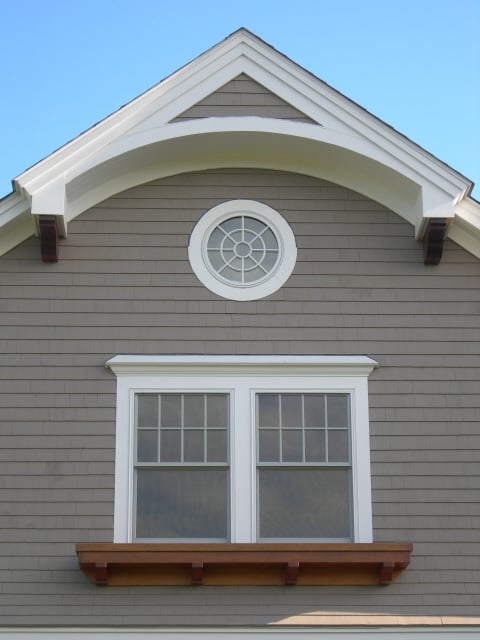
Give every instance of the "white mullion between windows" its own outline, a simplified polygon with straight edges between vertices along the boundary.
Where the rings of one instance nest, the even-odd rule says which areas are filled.
[[[325,462],[328,463],[329,461],[329,440],[328,417],[328,393],[324,393],[324,413],[325,435]]]
[[[158,406],[157,430],[157,462],[161,462],[161,441],[162,431],[161,426],[162,422],[162,395],[159,393],[157,398]]]
[[[180,463],[183,464],[184,462],[184,417],[185,413],[184,408],[184,393],[181,393],[180,396],[181,404],[180,427]]]
[[[208,409],[207,405],[208,401],[208,394],[204,392],[203,397],[203,462],[207,464],[207,415]]]
[[[255,413],[254,398],[252,408],[252,398],[250,386],[246,378],[240,381],[232,395],[231,445],[231,542],[252,542],[255,538],[255,520],[254,516],[255,494],[254,470],[255,466],[252,462],[252,457],[256,449],[252,435],[252,425]]]
[[[302,462],[305,463],[306,461],[306,435],[305,430],[306,432],[305,421],[305,395],[303,392],[301,395],[301,407],[302,429]]]

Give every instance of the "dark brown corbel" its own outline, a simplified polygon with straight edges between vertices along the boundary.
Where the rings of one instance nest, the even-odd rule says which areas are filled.
[[[449,224],[449,218],[430,218],[427,223],[427,225],[423,239],[424,261],[424,265],[439,265],[442,255],[444,242]]]
[[[286,585],[295,585],[297,584],[300,567],[300,563],[297,561],[292,561],[287,564],[286,571]]]
[[[58,231],[56,217],[52,216],[42,215],[38,219],[41,251],[41,257],[43,262],[58,262],[59,255],[58,254],[58,240],[59,236]]]
[[[379,584],[384,585],[390,584],[393,580],[394,571],[395,567],[395,562],[384,562],[380,565],[379,572]]]
[[[203,562],[192,562],[191,567],[191,585],[201,585],[203,580],[203,576],[204,564]]]
[[[95,578],[95,583],[100,586],[104,586],[108,585],[108,562],[100,562],[95,564],[94,570]]]

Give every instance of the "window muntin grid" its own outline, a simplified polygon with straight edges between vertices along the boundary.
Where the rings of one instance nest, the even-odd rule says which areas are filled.
[[[280,249],[278,240],[273,230],[264,222],[251,216],[239,215],[224,220],[214,228],[207,240],[207,256],[210,267],[216,276],[228,283],[245,285],[259,283],[275,271],[279,259]]]
[[[316,393],[258,393],[256,397],[256,414],[258,453],[258,464],[272,463],[276,464],[299,463],[326,464],[350,464],[350,394]]]
[[[213,393],[162,393],[158,394],[136,394],[136,462],[141,464],[196,463],[227,463],[229,419],[229,395]]]

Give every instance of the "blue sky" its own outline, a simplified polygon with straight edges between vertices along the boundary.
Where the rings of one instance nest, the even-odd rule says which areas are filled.
[[[157,0],[0,0],[0,87],[0,198],[11,191],[11,179],[240,27],[248,29],[476,183],[473,196],[480,200],[480,0],[239,0],[184,0],[180,2]]]

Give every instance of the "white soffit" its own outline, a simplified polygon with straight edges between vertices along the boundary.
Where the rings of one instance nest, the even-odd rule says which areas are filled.
[[[227,166],[257,167],[288,170],[322,178],[350,188],[384,204],[415,226],[417,238],[422,236],[426,218],[452,218],[450,237],[480,257],[480,204],[468,197],[472,183],[452,169],[244,29],[240,30],[17,177],[13,184],[16,192],[14,208],[10,196],[0,202],[0,224],[7,232],[5,236],[0,232],[0,254],[33,233],[34,225],[25,221],[25,214],[58,216],[61,227],[91,206],[126,188],[175,173]],[[243,72],[315,121],[317,125],[270,118],[248,117],[205,118],[171,124],[171,120]]]

